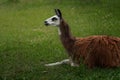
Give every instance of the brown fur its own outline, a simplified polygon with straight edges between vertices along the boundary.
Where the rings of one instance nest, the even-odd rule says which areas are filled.
[[[80,64],[80,58],[82,58],[84,62],[87,66],[91,68],[96,66],[103,67],[116,67],[120,66],[120,38],[113,37],[102,35],[104,36],[94,36],[83,38],[77,38],[72,36],[70,31],[69,28],[68,24],[62,19],[61,18],[60,29],[61,33],[60,37],[64,47],[68,53],[69,57],[71,57],[73,62],[77,64]]]

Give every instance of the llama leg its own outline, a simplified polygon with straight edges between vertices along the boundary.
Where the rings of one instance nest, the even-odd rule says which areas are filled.
[[[95,65],[95,61],[97,61],[93,58],[95,57],[90,56],[88,58],[87,56],[84,63],[89,67],[87,68],[93,68]]]
[[[71,66],[75,67],[79,67],[79,63],[78,65],[70,56],[70,62]]]
[[[63,60],[59,62],[52,63],[48,64],[45,64],[45,66],[54,66],[64,64],[69,64],[70,63],[69,59],[64,59],[66,60]]]

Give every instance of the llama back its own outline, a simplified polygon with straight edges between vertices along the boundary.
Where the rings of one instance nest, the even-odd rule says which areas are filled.
[[[74,59],[78,61],[79,61],[81,57],[83,58],[84,62],[84,63],[88,65],[88,67],[92,67],[96,66],[103,67],[109,67],[120,66],[120,38],[111,37],[107,36],[91,36],[93,37],[82,38],[84,39],[80,38],[76,39],[76,41],[74,45],[73,54],[72,56],[74,56]]]

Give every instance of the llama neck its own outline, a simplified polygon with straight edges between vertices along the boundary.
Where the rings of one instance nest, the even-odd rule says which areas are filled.
[[[65,38],[71,38],[72,37],[69,27],[69,25],[62,19],[59,26],[58,31],[58,32],[60,36],[60,37]]]
[[[59,27],[59,33],[61,41],[63,45],[68,52],[71,52],[71,49],[74,43],[75,39],[71,34],[68,24],[63,20],[61,20]]]

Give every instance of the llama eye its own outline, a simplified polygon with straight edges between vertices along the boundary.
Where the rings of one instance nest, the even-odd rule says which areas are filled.
[[[53,16],[52,21],[56,21],[58,19],[54,17]]]

